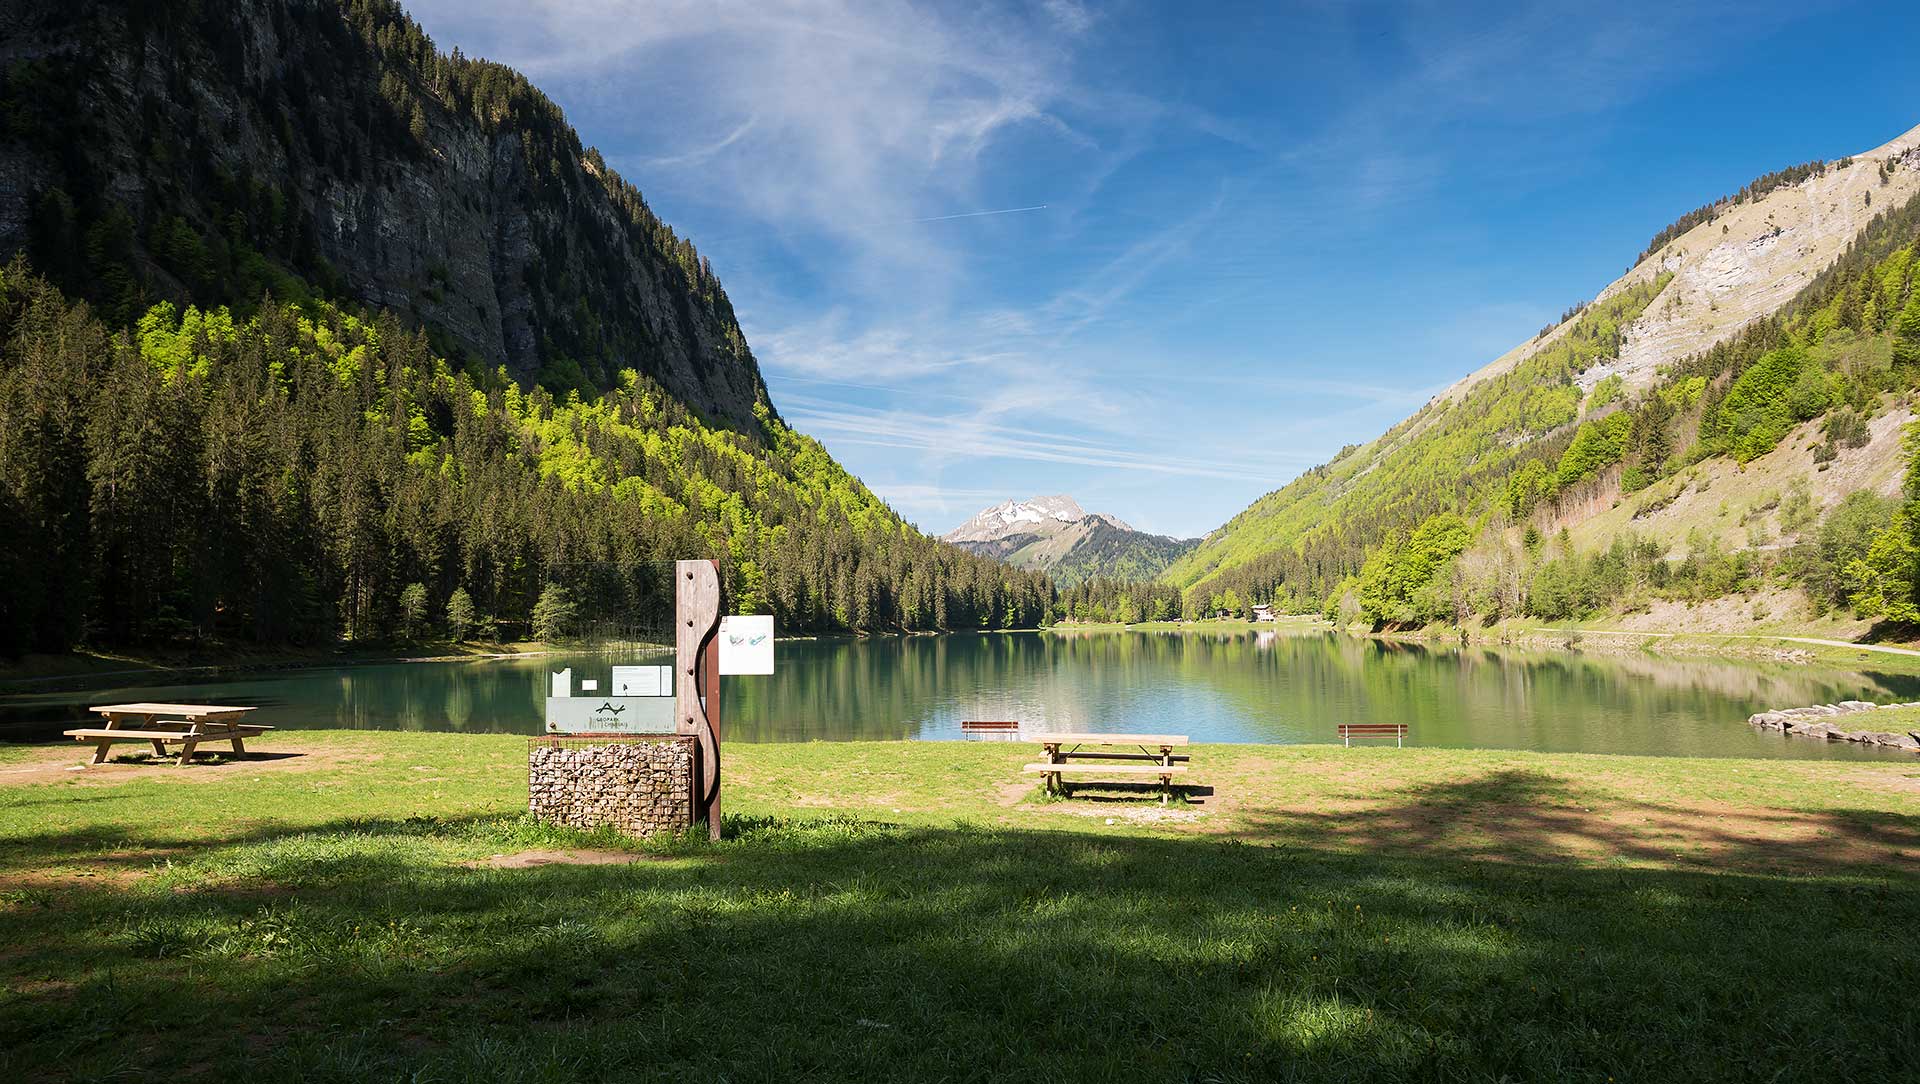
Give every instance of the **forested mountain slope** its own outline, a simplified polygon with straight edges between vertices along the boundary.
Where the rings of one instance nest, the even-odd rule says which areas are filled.
[[[657,627],[672,603],[664,561],[717,557],[733,611],[772,611],[786,631],[1036,626],[1054,599],[1051,583],[922,536],[774,411],[724,294],[703,261],[580,143],[551,103],[508,68],[439,55],[397,8],[380,0],[240,0],[234,3],[57,4],[26,0],[0,9],[0,246],[20,251],[0,272],[0,653],[172,642],[275,643],[473,633],[545,637]]]
[[[1850,494],[1812,479],[1839,466],[1864,489],[1887,488],[1898,469],[1889,469],[1920,343],[1920,305],[1911,286],[1920,174],[1920,128],[1864,156],[1782,170],[1663,229],[1629,273],[1553,328],[1456,385],[1371,444],[1354,447],[1254,504],[1167,572],[1169,581],[1187,589],[1189,609],[1227,591],[1297,607],[1342,606],[1388,624],[1522,613],[1564,617],[1602,603],[1590,596],[1564,605],[1552,600],[1555,585],[1534,580],[1549,565],[1560,576],[1582,560],[1582,545],[1637,553],[1636,585],[1644,591],[1725,592],[1787,558]],[[1634,508],[1613,517],[1617,537],[1578,529],[1629,503],[1653,519],[1695,479],[1769,455],[1789,435],[1802,457],[1772,481],[1772,517],[1791,504],[1792,530],[1730,547],[1722,534],[1636,530]],[[1748,572],[1682,588],[1651,580],[1721,557]],[[1883,465],[1862,465],[1858,454],[1879,455]]]
[[[298,290],[393,311],[427,328],[437,351],[463,369],[490,371],[502,365],[521,383],[590,392],[614,387],[620,369],[634,369],[714,421],[749,427],[766,390],[725,294],[703,258],[650,211],[641,195],[580,142],[556,105],[510,68],[440,52],[392,0],[257,0],[110,2],[11,0],[0,7],[0,262],[24,250],[41,272],[119,327],[158,301],[251,309],[267,291],[285,300]]]

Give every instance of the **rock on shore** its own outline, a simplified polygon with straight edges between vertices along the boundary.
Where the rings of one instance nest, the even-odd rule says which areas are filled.
[[[1750,716],[1749,724],[1762,729],[1781,731],[1789,735],[1833,741],[1844,741],[1920,752],[1920,731],[1898,732],[1842,729],[1834,720],[1840,717],[1859,715],[1885,708],[1920,708],[1920,702],[1879,705],[1868,702],[1851,700],[1829,705],[1818,705],[1761,712]]]

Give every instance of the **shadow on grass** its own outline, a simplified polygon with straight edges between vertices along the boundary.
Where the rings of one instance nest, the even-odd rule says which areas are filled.
[[[1716,872],[1472,861],[1433,820],[1476,814],[1502,824],[1519,856],[1560,856],[1577,787],[1546,777],[1500,772],[1409,792],[1373,815],[1273,825],[1282,846],[1079,831],[900,827],[853,820],[733,820],[728,843],[671,842],[658,848],[691,861],[511,870],[459,868],[433,845],[452,838],[517,846],[528,829],[517,819],[359,821],[294,832],[264,829],[184,864],[178,877],[137,891],[89,890],[0,903],[1,1069],[55,1077],[156,1074],[282,1080],[714,1078],[946,1080],[1607,1079],[1897,1079],[1920,1063],[1910,969],[1920,954],[1920,879],[1843,863],[1794,877],[1757,875],[1732,862]],[[1311,847],[1341,820],[1368,837],[1421,843],[1357,853]],[[1911,817],[1860,823],[1840,813],[1834,830],[1913,832]],[[26,841],[36,853],[56,853],[70,838]]]
[[[1485,859],[1542,864],[1602,861],[1669,863],[1693,860],[1732,870],[1798,872],[1849,878],[1873,869],[1908,878],[1920,873],[1920,818],[1878,811],[1835,809],[1808,811],[1678,806],[1644,799],[1587,799],[1576,781],[1544,773],[1509,768],[1467,779],[1410,786],[1394,791],[1392,800],[1358,810],[1289,812],[1246,816],[1246,835],[1296,846],[1342,845],[1438,860]]]
[[[1108,782],[1081,780],[1066,784],[1064,793],[1052,797],[1057,799],[1100,804],[1113,804],[1145,808],[1151,806],[1157,808],[1164,790],[1158,782]],[[1203,800],[1214,796],[1215,790],[1211,785],[1173,784],[1171,796],[1178,802],[1199,806],[1205,805]]]

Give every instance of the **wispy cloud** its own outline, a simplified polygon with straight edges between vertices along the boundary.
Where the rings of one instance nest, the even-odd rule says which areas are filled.
[[[790,398],[790,417],[805,430],[844,442],[936,454],[962,448],[971,457],[1011,459],[1173,475],[1259,481],[1270,480],[1277,470],[1306,466],[1324,456],[1324,452],[1275,452],[1261,461],[1208,459],[1169,454],[1154,448],[1109,443],[1053,431],[987,422],[976,415],[941,415],[902,410],[848,407],[835,403],[798,397]]]
[[[975,203],[979,157],[1007,132],[1027,127],[1079,139],[1071,123],[1051,111],[1070,85],[1072,43],[1095,22],[1082,6],[1060,0],[1039,9],[1012,4],[926,5],[897,0],[526,0],[508,59],[537,79],[560,78],[631,104],[638,145],[612,161],[672,185],[674,170],[689,171],[687,188],[833,255],[815,266],[836,272],[840,287],[877,295],[911,289],[932,295],[951,286],[959,260],[920,220],[939,217],[945,208]]]

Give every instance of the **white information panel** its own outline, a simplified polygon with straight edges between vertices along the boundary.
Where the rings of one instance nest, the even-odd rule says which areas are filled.
[[[612,666],[611,692],[616,696],[673,696],[671,666],[648,665],[644,666]]]
[[[772,615],[740,615],[721,618],[718,636],[719,644],[718,670],[721,675],[770,675],[774,673],[774,624]]]
[[[546,705],[547,733],[629,733],[674,734],[674,700],[670,697],[549,697]]]

